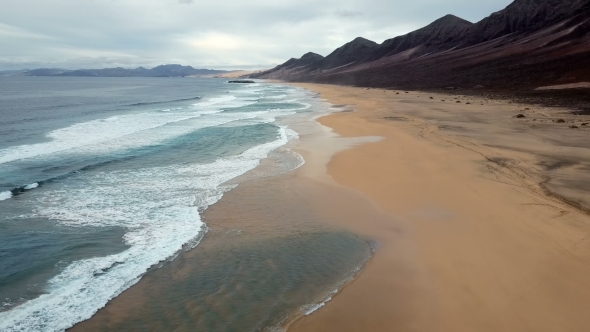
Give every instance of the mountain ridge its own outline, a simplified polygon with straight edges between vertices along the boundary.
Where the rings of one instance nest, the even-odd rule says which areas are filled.
[[[230,71],[205,69],[196,69],[190,66],[184,66],[177,64],[170,64],[166,65],[162,65],[149,69],[140,66],[132,69],[126,69],[121,67],[98,69],[79,69],[75,70],[39,68],[18,73],[21,76],[58,76],[81,77],[174,77],[197,76],[206,76],[227,73]]]
[[[362,51],[342,54],[337,51],[355,43],[356,39],[335,50],[339,66],[325,65],[327,57],[310,65],[301,63],[296,70],[280,66],[254,76],[287,80],[399,88],[443,88],[451,86],[487,86],[493,88],[533,88],[544,84],[548,85],[590,80],[590,0],[516,0],[505,8],[492,14],[476,23],[472,23],[450,14],[444,16],[422,28],[404,35],[392,38]]]
[[[343,45],[335,50],[327,56],[320,62],[320,66],[325,69],[330,69],[356,62],[366,57],[380,45],[375,42],[362,37],[358,37],[350,42]]]

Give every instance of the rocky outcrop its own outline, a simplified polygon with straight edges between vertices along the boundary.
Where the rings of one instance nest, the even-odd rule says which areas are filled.
[[[256,83],[255,81],[251,80],[230,80],[226,83],[237,84],[251,84]]]

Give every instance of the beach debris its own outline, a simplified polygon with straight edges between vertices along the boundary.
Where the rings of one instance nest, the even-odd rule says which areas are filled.
[[[527,117],[523,114],[518,114],[514,117],[517,118],[525,118]]]
[[[469,102],[465,103],[468,104],[472,104]]]
[[[589,126],[589,123],[582,123],[581,126]]]
[[[399,95],[401,93],[397,92],[395,93]]]
[[[530,110],[530,108],[525,108],[524,111],[526,111]]]
[[[563,119],[558,119],[554,121],[557,123],[563,123],[567,122]]]
[[[408,94],[410,92],[407,91],[404,93]]]
[[[457,100],[456,103],[461,103],[461,101],[459,100]]]
[[[432,97],[430,97],[430,99],[435,99]]]
[[[576,129],[580,128],[574,125],[570,125],[572,126],[569,126],[569,128],[574,129]]]

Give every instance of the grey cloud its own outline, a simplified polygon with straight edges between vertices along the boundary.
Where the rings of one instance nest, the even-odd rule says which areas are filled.
[[[268,67],[309,51],[325,55],[359,35],[379,42],[423,26],[444,15],[451,13],[471,21],[477,21],[509,4],[511,0],[474,1],[470,0],[418,0],[410,2],[406,0],[238,0],[194,1],[191,6],[169,5],[188,2],[192,0],[140,0],[88,1],[81,5],[79,0],[0,0],[0,46],[0,69],[42,66],[77,68],[81,66],[92,68],[118,65],[128,67],[140,65],[148,67],[166,63],[181,63],[198,67],[221,68],[256,66],[264,63]]]
[[[349,18],[361,16],[364,14],[362,12],[352,11],[340,9],[336,11],[334,13],[337,17]]]

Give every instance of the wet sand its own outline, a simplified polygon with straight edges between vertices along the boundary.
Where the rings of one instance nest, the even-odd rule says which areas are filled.
[[[355,189],[391,217],[382,219],[346,218],[332,219],[336,224],[378,241],[380,246],[361,274],[324,308],[293,323],[288,331],[586,331],[590,323],[590,287],[587,282],[590,274],[590,218],[587,210],[590,205],[590,128],[581,124],[589,121],[588,116],[577,116],[564,109],[550,109],[468,97],[405,91],[388,91],[326,85],[297,84],[318,93],[332,104],[347,105],[356,112],[344,112],[320,118],[319,122],[343,137],[381,136],[384,140],[363,144],[338,153],[328,162],[327,172],[338,184]],[[340,209],[329,205],[323,205],[326,210]],[[323,196],[307,196],[321,202]],[[343,214],[353,213],[341,205]]]
[[[396,252],[394,256],[385,256],[391,264],[377,264],[389,268],[405,288],[412,282],[404,264],[413,261],[411,252],[405,252],[400,245],[404,243],[400,221],[380,209],[363,194],[335,183],[326,173],[326,165],[335,152],[360,144],[377,141],[379,137],[338,138],[307,115],[290,119],[289,126],[299,132],[300,140],[289,146],[305,157],[306,163],[298,169],[281,175],[272,175],[285,149],[262,161],[259,167],[232,182],[239,185],[224,195],[220,201],[203,212],[203,219],[210,229],[196,248],[181,253],[171,261],[165,262],[148,273],[135,285],[110,302],[89,320],[77,324],[69,331],[231,331],[283,329],[334,295],[333,291],[349,284],[363,266],[374,264],[371,251],[375,249]],[[379,228],[390,234],[385,239],[400,239],[395,243],[382,242],[373,230]],[[403,313],[403,297],[400,293],[396,300],[400,308],[386,308],[390,313]],[[362,224],[380,226],[366,227]]]
[[[241,184],[202,214],[210,229],[200,245],[145,275],[140,282],[109,303],[91,319],[75,326],[72,331],[153,330],[244,330],[219,325],[233,318],[236,326],[255,317],[273,316],[255,306],[246,314],[236,314],[243,303],[259,301],[267,307],[290,308],[289,316],[271,317],[282,328],[293,331],[583,331],[589,325],[590,289],[586,284],[590,270],[590,218],[585,209],[589,204],[590,129],[580,125],[587,120],[564,110],[545,109],[499,101],[477,100],[465,97],[306,84],[301,86],[314,91],[334,105],[332,114],[317,121],[304,117],[290,124],[301,136],[294,148],[307,161],[301,168],[283,175],[259,178],[271,161],[265,160],[261,166],[237,181]],[[315,242],[310,239],[319,234],[346,238],[354,234],[376,250],[363,269],[321,308],[308,316],[298,307],[303,303],[321,303],[333,279],[319,280],[331,260],[345,266],[350,257],[326,247],[326,236]],[[296,288],[275,304],[275,296],[262,297],[251,289],[283,277],[281,261],[301,252],[317,262],[303,288]],[[233,279],[220,285],[203,286],[201,280],[210,271],[228,267]],[[317,255],[304,250],[311,243],[316,243]],[[214,312],[216,319],[206,320]],[[513,117],[522,113],[526,118]]]

